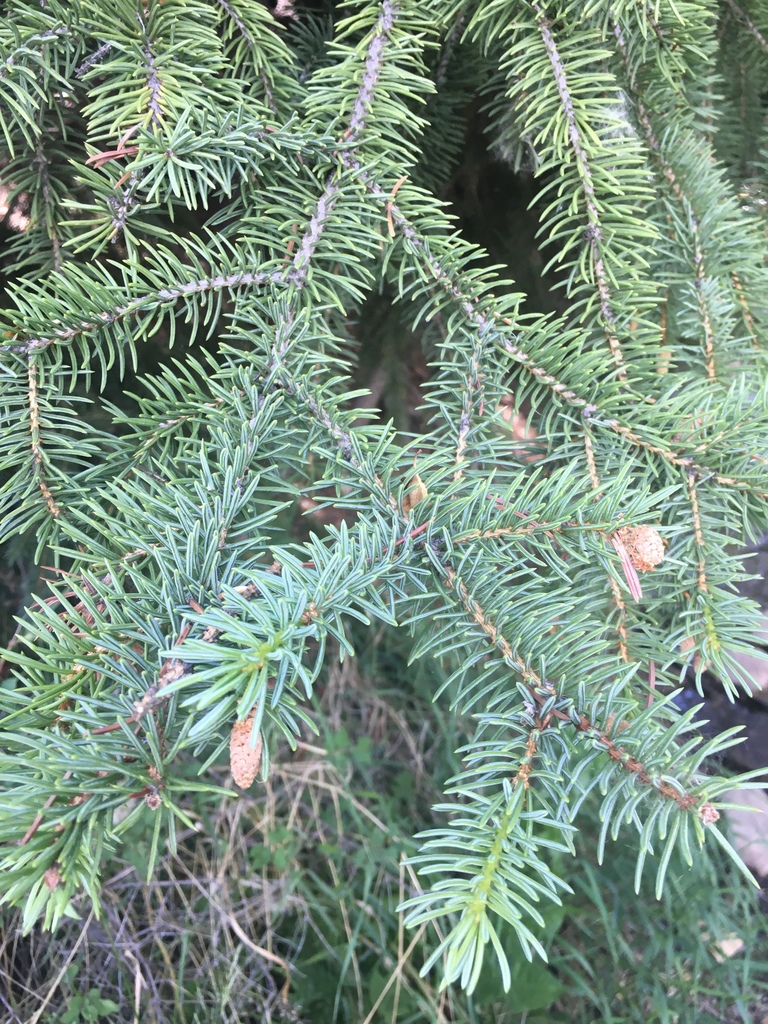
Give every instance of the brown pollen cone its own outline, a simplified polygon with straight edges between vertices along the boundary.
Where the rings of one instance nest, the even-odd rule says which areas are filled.
[[[253,783],[259,771],[261,760],[262,745],[261,734],[257,735],[255,747],[251,747],[250,740],[254,716],[253,712],[244,720],[234,722],[230,738],[230,766],[233,778],[236,784],[245,789],[249,788]]]
[[[626,549],[633,567],[639,571],[650,571],[664,560],[665,555],[663,541],[657,530],[650,526],[642,525],[636,527],[626,526],[617,531],[618,537]]]

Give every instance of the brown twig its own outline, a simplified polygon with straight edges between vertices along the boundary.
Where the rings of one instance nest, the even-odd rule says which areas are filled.
[[[178,680],[190,671],[191,666],[175,658],[171,658],[162,665],[155,683],[147,689],[141,700],[134,702],[134,712],[125,720],[126,724],[140,723],[146,714],[154,710],[158,703],[164,699],[163,689],[169,684]],[[122,725],[118,722],[91,731],[91,736],[102,735],[119,729]],[[188,636],[192,628],[192,623],[184,623],[173,646],[181,644]]]
[[[583,437],[588,471],[591,485],[595,494],[596,499],[601,496],[600,487],[600,482],[596,462],[593,443],[588,429],[585,429]]]
[[[698,557],[698,571],[697,582],[699,591],[703,594],[709,594],[709,588],[707,580],[705,559],[706,555],[706,548],[699,508],[695,478],[692,474],[688,474],[687,483],[692,512],[694,536]]]
[[[44,820],[44,815],[41,811],[36,816],[29,828],[19,843],[19,846],[27,845],[38,831]],[[57,798],[57,794],[51,794],[43,805],[44,809],[48,809],[53,805]],[[61,779],[65,781],[71,777],[73,772],[68,770]]]
[[[523,679],[535,695],[535,691],[542,689],[553,695],[554,689],[550,683],[544,681],[533,670],[528,668],[522,658],[515,653],[511,644],[498,629],[479,603],[470,593],[466,586],[450,565],[444,565],[446,586],[455,592],[470,617],[486,635],[490,643],[500,651],[507,664],[521,675]]]
[[[530,776],[533,770],[533,761],[538,749],[539,738],[551,719],[550,714],[543,720],[539,720],[537,715],[537,726],[530,731],[525,752],[518,769],[514,774],[511,781],[513,788],[521,782],[525,790],[531,787]]]
[[[28,393],[32,457],[34,472],[37,479],[38,486],[50,514],[56,519],[61,514],[61,510],[47,484],[44,473],[45,457],[42,441],[38,390],[37,361],[31,356],[28,360]]]

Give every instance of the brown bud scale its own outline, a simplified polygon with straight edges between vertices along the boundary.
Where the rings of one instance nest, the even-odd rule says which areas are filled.
[[[61,874],[58,868],[54,865],[46,870],[44,874],[44,883],[49,890],[55,890],[59,885],[61,881]]]

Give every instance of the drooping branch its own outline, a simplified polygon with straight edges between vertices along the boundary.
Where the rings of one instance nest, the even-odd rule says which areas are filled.
[[[638,120],[643,129],[649,150],[658,162],[663,175],[669,183],[673,193],[688,214],[693,252],[694,287],[696,292],[700,318],[705,338],[705,356],[707,375],[714,380],[716,376],[714,354],[714,335],[711,316],[708,308],[707,299],[703,283],[706,275],[705,260],[698,219],[690,199],[685,193],[653,130],[649,113],[641,101],[636,99],[636,107]],[[623,44],[619,27],[615,26],[620,48]]]
[[[599,209],[596,201],[594,181],[587,152],[577,118],[565,68],[551,29],[551,23],[539,4],[534,0],[532,5],[536,15],[536,19],[552,69],[556,86],[568,128],[568,136],[574,156],[575,166],[581,186],[587,218],[587,228],[585,235],[590,251],[594,275],[599,297],[601,314],[606,338],[620,379],[626,380],[626,366],[618,334],[612,296],[603,256],[604,236]]]
[[[537,362],[518,342],[531,327],[526,328],[511,337],[512,322],[489,307],[489,293],[485,292],[483,304],[472,298],[471,290],[456,271],[445,269],[439,259],[433,255],[427,242],[384,188],[371,178],[350,154],[340,153],[341,161],[359,174],[368,192],[382,203],[386,215],[418,254],[435,285],[451,298],[475,331],[489,338],[539,382],[565,403],[580,410],[585,419],[592,424],[611,431],[632,445],[659,457],[670,465],[694,472],[698,478],[713,480],[724,486],[754,494],[762,498],[768,498],[768,493],[751,482],[722,474],[696,461],[694,456],[643,437],[641,433],[614,417],[602,413],[599,406],[562,381],[546,367]]]
[[[395,22],[398,8],[391,0],[383,0],[378,18],[367,48],[362,79],[355,98],[348,126],[340,139],[345,145],[345,156],[352,161],[352,153],[360,141],[365,127],[365,119],[373,99],[382,69],[387,41]],[[294,256],[291,267],[285,272],[285,280],[301,288],[306,284],[312,259],[340,193],[337,173],[333,173],[328,178]]]
[[[717,175],[715,168],[716,158],[713,146],[701,136],[694,144],[692,135],[675,136],[675,147],[671,148],[660,139],[654,127],[653,115],[643,98],[643,90],[633,69],[626,38],[619,22],[614,22],[613,32],[632,93],[636,121],[642,130],[648,152],[681,208],[690,234],[691,260],[693,275],[692,284],[703,334],[703,344],[707,376],[713,380],[717,378],[715,345],[718,332],[715,323],[718,295],[713,299],[706,285],[711,273],[710,264],[716,261],[718,240],[712,232],[702,232],[701,226],[717,203],[711,192],[700,183],[701,194],[697,198],[695,185],[681,180],[680,173],[675,167],[675,153],[684,153],[687,146],[695,144],[697,154],[701,146],[710,173]],[[742,319],[755,349],[759,347],[754,321],[744,288],[738,275],[729,267],[715,276],[725,295],[732,291],[732,298],[741,311]],[[680,219],[667,212],[670,234],[680,230]],[[661,351],[662,358],[667,364],[672,355],[664,337]],[[730,197],[726,188],[717,188],[725,204]],[[666,310],[662,307],[662,327],[666,336]],[[726,255],[727,264],[732,260]],[[659,372],[666,372],[665,365]]]
[[[347,130],[344,134],[344,140],[354,146],[358,143],[366,125],[366,118],[373,100],[381,72],[386,44],[395,22],[398,11],[397,5],[389,0],[383,0],[376,26],[369,41],[361,83],[356,96]]]

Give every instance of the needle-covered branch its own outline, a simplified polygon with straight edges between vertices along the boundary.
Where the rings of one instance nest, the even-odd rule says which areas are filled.
[[[758,610],[733,588],[744,569],[735,551],[765,527],[768,474],[762,133],[766,87],[763,25],[754,6],[723,2],[719,27],[711,3],[355,0],[322,19],[312,4],[267,6],[259,0],[14,0],[0,29],[0,122],[9,156],[0,166],[13,240],[4,256],[9,298],[0,318],[0,537],[46,567],[2,659],[0,901],[23,908],[24,927],[57,925],[83,891],[99,910],[102,868],[129,830],[147,831],[148,873],[179,824],[195,828],[189,793],[232,794],[219,784],[229,753],[236,786],[260,785],[294,757],[314,726],[330,649],[352,658],[360,636],[377,622],[412,631],[411,656],[435,662],[435,701],[453,706],[462,731],[445,796],[413,862],[425,889],[402,890],[409,924],[419,926],[446,981],[477,987],[491,949],[509,986],[512,939],[526,956],[546,955],[545,917],[586,867],[568,858],[587,814],[599,815],[598,857],[618,837],[636,848],[636,885],[653,857],[657,892],[667,891],[673,854],[690,863],[724,840],[717,817],[728,781],[704,764],[736,741],[730,734],[703,744],[693,714],[678,711],[671,693],[686,665],[735,680],[733,651],[750,649]],[[467,153],[475,122],[483,128],[507,181],[531,191],[540,296],[522,294],[504,263],[521,245],[514,225],[498,218],[499,264],[466,237],[442,197],[475,188]],[[380,381],[387,374],[410,388],[399,408]],[[721,84],[734,117],[711,116]]]

